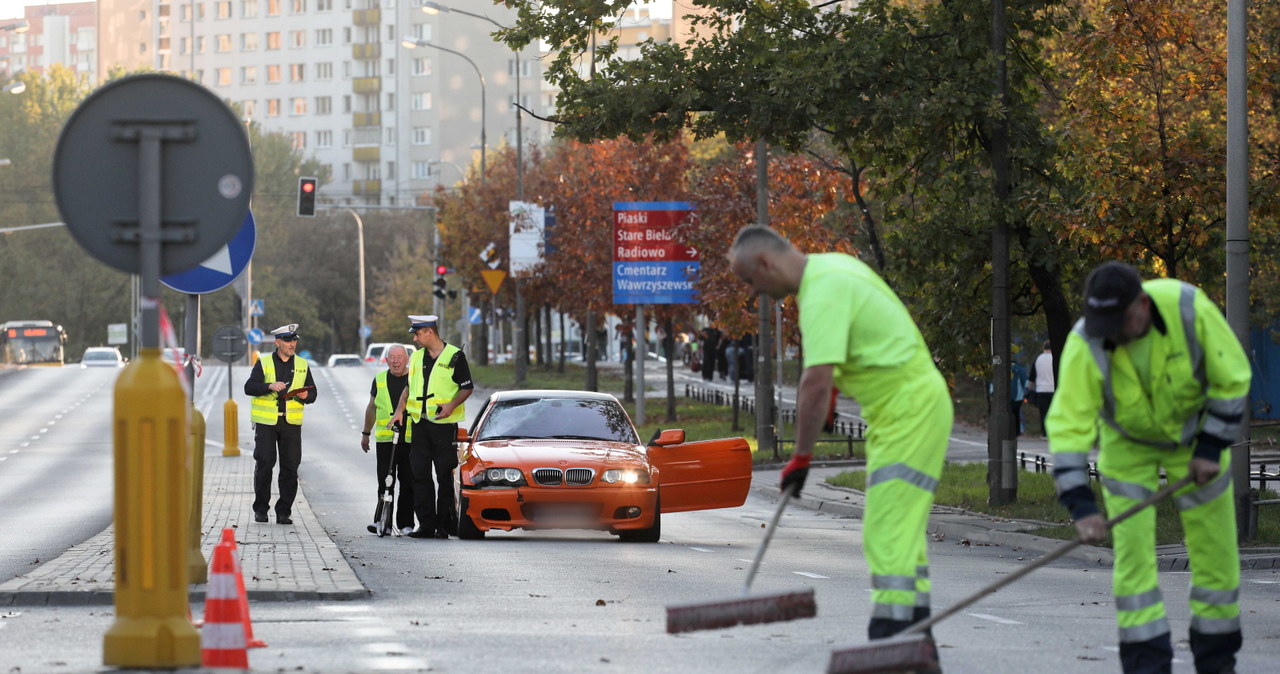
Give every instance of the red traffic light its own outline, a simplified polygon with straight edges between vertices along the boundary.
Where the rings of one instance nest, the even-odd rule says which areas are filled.
[[[302,181],[301,186],[301,190],[307,193],[314,192],[315,188],[315,183],[311,181]]]
[[[446,275],[449,271],[446,265],[440,265],[436,267],[436,273],[439,275]]]

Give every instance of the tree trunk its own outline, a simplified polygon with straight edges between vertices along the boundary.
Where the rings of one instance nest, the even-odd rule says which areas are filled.
[[[566,344],[567,340],[567,335],[565,321],[565,315],[562,310],[559,314],[559,325],[561,338],[560,343],[557,372],[561,374],[565,373]],[[585,344],[582,346],[585,348]]]
[[[589,391],[598,391],[598,374],[596,362],[597,358],[596,327],[596,313],[588,310],[586,320],[586,328],[584,332],[583,339],[586,361],[586,371],[584,388]]]
[[[665,353],[666,360],[667,406],[666,421],[671,422],[676,421],[676,404],[674,374],[674,359],[675,353],[674,322],[672,318],[668,317],[665,322],[665,336],[663,340],[663,349]]]

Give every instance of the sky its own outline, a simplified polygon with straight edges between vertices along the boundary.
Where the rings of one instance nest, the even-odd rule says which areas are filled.
[[[19,18],[23,16],[23,7],[31,5],[60,4],[60,0],[0,0],[0,19],[11,18]],[[653,15],[659,17],[670,17],[672,0],[654,0],[649,3]]]

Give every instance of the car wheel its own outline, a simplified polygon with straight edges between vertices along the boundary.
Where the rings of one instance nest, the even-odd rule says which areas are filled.
[[[621,540],[625,542],[632,542],[655,543],[659,541],[661,533],[661,517],[660,496],[654,503],[655,511],[653,522],[651,527],[645,529],[620,531],[619,534]]]
[[[458,500],[457,517],[457,535],[459,539],[466,540],[478,540],[484,538],[485,532],[477,527],[472,520],[467,514],[469,504],[469,500],[465,497],[460,496]]]

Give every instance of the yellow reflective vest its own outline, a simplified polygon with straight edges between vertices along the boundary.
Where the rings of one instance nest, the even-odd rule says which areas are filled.
[[[273,391],[265,395],[253,397],[251,408],[251,420],[256,423],[274,425],[278,420],[278,394]],[[285,421],[293,426],[303,424],[304,404],[295,397],[286,401],[285,410]],[[308,371],[307,360],[294,356],[293,378],[287,390],[292,390],[305,386]],[[274,355],[260,358],[265,383],[269,384],[277,381],[274,363]]]
[[[388,370],[382,370],[375,375],[376,393],[374,397],[375,407],[375,418],[374,437],[377,442],[391,442],[394,437],[394,431],[387,427],[395,410],[395,403],[391,400],[387,386]]]
[[[411,357],[409,365],[408,396],[406,411],[415,423],[426,419],[432,423],[447,424],[460,422],[465,416],[465,404],[458,405],[451,415],[443,419],[435,419],[434,414],[442,404],[447,403],[455,397],[460,389],[457,383],[453,381],[454,370],[451,366],[453,357],[460,349],[447,343],[432,368],[429,381],[425,382],[426,393],[432,394],[426,405],[427,413],[423,412],[424,382],[424,361],[427,349],[417,349]]]

